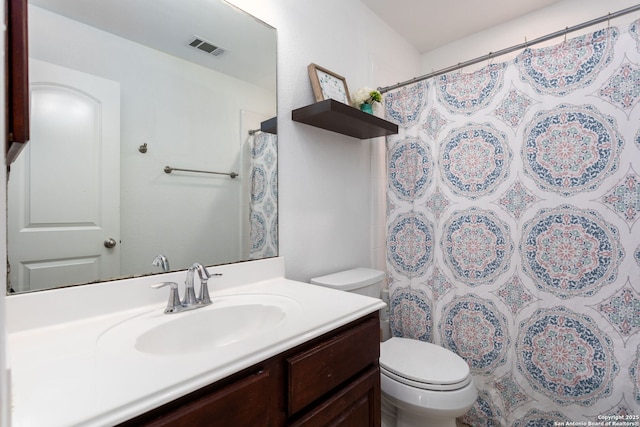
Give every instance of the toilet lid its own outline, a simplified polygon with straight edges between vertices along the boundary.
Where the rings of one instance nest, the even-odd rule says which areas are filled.
[[[471,382],[470,370],[468,364],[458,355],[440,346],[425,342],[411,339],[394,337],[382,343],[380,349],[380,365],[383,372],[403,383],[421,388],[440,390],[453,390],[461,388]]]

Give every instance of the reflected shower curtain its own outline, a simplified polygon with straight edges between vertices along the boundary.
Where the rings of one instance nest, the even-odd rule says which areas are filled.
[[[400,126],[400,134],[387,138],[388,207],[387,212],[387,258],[392,334],[441,344],[464,358],[470,366],[480,394],[472,410],[461,420],[473,426],[550,426],[557,422],[598,422],[611,415],[640,415],[640,136],[640,20],[628,22],[540,49],[527,49],[510,62],[489,64],[475,73],[455,72],[390,92],[385,97],[386,117]]]
[[[253,136],[253,142],[251,147],[250,192],[249,212],[250,218],[250,259],[256,259],[277,256],[278,240],[277,201],[278,194],[277,177],[277,135],[257,131]]]

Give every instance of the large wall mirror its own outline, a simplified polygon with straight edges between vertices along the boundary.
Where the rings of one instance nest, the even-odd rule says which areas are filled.
[[[25,292],[164,272],[161,265],[151,265],[158,254],[165,255],[171,271],[186,269],[196,261],[209,266],[277,255],[277,136],[266,132],[251,132],[276,115],[276,30],[221,0],[29,0],[28,15],[31,140],[10,167],[8,187],[8,293]]]

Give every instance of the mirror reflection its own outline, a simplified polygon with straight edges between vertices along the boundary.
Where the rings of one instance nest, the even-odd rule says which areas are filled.
[[[169,270],[183,270],[196,261],[209,266],[277,255],[277,140],[274,134],[254,130],[276,115],[276,30],[220,0],[108,0],[29,0],[29,49],[31,100],[31,140],[11,167],[8,186],[8,232],[9,292],[24,292],[163,272],[162,262],[152,263],[159,254],[165,255]]]

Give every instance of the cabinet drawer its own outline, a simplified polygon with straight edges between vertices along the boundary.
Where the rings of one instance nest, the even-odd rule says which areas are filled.
[[[218,391],[182,406],[145,424],[139,424],[148,427],[170,427],[219,426],[237,426],[268,427],[269,421],[269,371],[263,371],[238,381]]]
[[[379,320],[371,319],[312,348],[287,359],[287,366],[289,386],[288,390],[288,414],[292,415],[355,375],[371,364],[376,363],[379,357]]]
[[[338,392],[307,413],[300,419],[289,427],[363,427],[380,426],[380,372],[378,366],[371,367]]]

